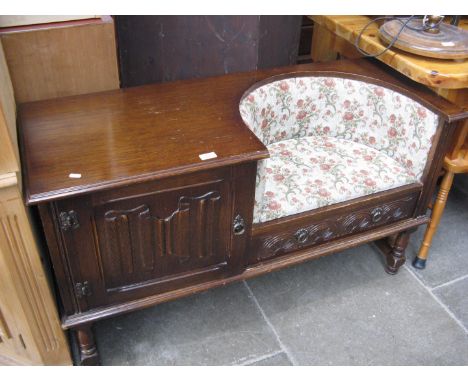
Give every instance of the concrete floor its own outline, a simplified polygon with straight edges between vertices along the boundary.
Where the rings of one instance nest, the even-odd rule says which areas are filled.
[[[95,331],[103,365],[468,365],[468,177],[456,180],[439,230],[435,238],[427,267],[423,272],[412,268],[409,260],[396,276],[388,276],[383,269],[383,260],[373,245],[366,245],[251,280],[227,286],[137,312],[96,323]],[[422,226],[412,237],[407,253],[409,259],[413,258],[419,247],[424,231]]]

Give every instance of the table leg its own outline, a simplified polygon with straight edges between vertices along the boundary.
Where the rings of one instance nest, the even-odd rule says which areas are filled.
[[[94,366],[99,365],[99,357],[95,342],[91,324],[87,324],[79,327],[75,329],[78,341],[80,353],[80,366]]]
[[[449,192],[453,182],[454,173],[450,171],[447,171],[443,178],[436,200],[434,204],[431,216],[431,220],[426,230],[423,241],[418,254],[412,263],[415,268],[420,269],[424,269],[426,265],[426,261],[428,256],[428,252],[434,235],[440,222],[447,200]]]
[[[386,253],[386,264],[385,271],[388,273],[393,275],[397,273],[400,267],[405,263],[406,259],[405,255],[405,251],[409,241],[410,233],[409,231],[405,231],[397,234],[396,238],[393,244],[391,251]]]

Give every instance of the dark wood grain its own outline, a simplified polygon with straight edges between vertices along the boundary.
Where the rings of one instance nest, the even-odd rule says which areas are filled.
[[[301,16],[260,16],[248,15],[238,16],[234,15],[224,16],[116,16],[116,26],[122,87],[127,87],[153,83],[205,77],[295,64],[297,56]]]
[[[249,250],[250,257],[249,262],[252,264],[326,242],[373,229],[385,225],[412,217],[421,188],[421,184],[413,184],[396,190],[386,191],[341,203],[336,204],[280,219],[255,225]]]
[[[260,16],[259,31],[258,58],[257,69],[263,69],[295,64],[297,61],[301,28],[301,16],[291,15]]]

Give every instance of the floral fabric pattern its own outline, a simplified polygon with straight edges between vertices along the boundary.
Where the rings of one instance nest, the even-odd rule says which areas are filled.
[[[333,137],[343,139],[362,144],[380,151],[396,161],[412,176],[417,180],[421,178],[438,123],[438,116],[417,102],[392,90],[360,81],[330,77],[296,77],[269,83],[254,90],[243,99],[240,105],[240,112],[244,121],[248,126],[266,146],[285,140],[310,136]]]
[[[259,162],[257,173],[257,180],[254,215],[254,224],[306,211],[404,185],[415,182],[415,178],[403,166],[383,152],[359,143],[339,138],[329,137],[315,137],[295,138],[274,143],[269,145],[270,158]]]

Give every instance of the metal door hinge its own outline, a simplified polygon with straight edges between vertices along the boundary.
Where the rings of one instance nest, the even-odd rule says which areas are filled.
[[[81,298],[85,296],[90,296],[92,293],[90,285],[88,281],[86,281],[82,283],[76,283],[75,286],[75,293],[77,298]]]
[[[60,228],[65,231],[72,229],[75,229],[79,227],[79,222],[76,211],[71,210],[67,212],[60,212],[59,216],[59,220]]]

